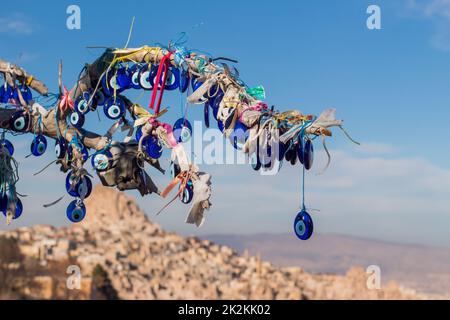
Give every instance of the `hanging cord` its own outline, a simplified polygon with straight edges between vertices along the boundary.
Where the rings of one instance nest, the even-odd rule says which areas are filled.
[[[318,175],[322,175],[328,168],[331,162],[331,156],[328,149],[326,145],[326,141],[325,136],[322,136],[322,141],[323,147],[327,155],[327,162],[325,166],[321,171],[316,174]]]
[[[302,174],[302,211],[306,211],[305,200],[305,168],[306,167],[302,166],[303,167]]]
[[[36,171],[33,175],[35,176],[38,175],[44,171],[53,164],[57,162],[59,160],[54,160],[49,163],[43,168],[37,172]]]
[[[64,195],[62,196],[56,200],[50,203],[46,204],[43,205],[44,208],[47,208],[56,204],[64,198]]]
[[[340,126],[338,126],[343,132],[349,140],[355,144],[360,145],[361,145],[361,144],[353,139],[343,127],[341,124]]]
[[[128,38],[124,48],[127,48],[129,43],[130,42],[133,29],[135,18],[134,16],[133,16],[131,24],[129,31]]]

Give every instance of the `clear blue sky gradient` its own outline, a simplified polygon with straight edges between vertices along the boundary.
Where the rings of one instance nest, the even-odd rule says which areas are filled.
[[[85,46],[124,46],[132,17],[136,18],[130,46],[137,47],[146,44],[167,43],[181,32],[188,32],[188,47],[208,52],[216,56],[228,56],[239,60],[238,68],[243,79],[250,85],[265,85],[268,102],[283,110],[298,109],[306,113],[318,114],[328,107],[337,107],[339,117],[345,119],[345,126],[354,137],[372,148],[359,150],[338,131],[328,143],[337,155],[329,172],[319,178],[311,174],[311,207],[322,209],[316,220],[319,232],[334,232],[367,236],[395,241],[450,245],[448,230],[450,219],[449,183],[441,181],[450,178],[448,120],[450,116],[450,53],[436,41],[450,41],[440,34],[442,26],[448,24],[447,17],[439,14],[427,14],[426,2],[414,1],[221,1],[128,1],[124,2],[106,1],[37,1],[2,2],[0,18],[18,19],[32,29],[23,31],[8,29],[0,25],[0,56],[22,65],[49,85],[51,92],[57,92],[57,65],[60,58],[64,60],[64,82],[70,88],[84,63],[93,61],[101,52]],[[217,175],[213,190],[216,194],[216,204],[203,230],[199,231],[183,224],[186,208],[176,205],[166,216],[155,219],[169,229],[190,234],[215,233],[291,232],[292,219],[298,207],[300,170],[286,166],[286,174],[268,178],[255,177],[250,168],[204,167]],[[52,150],[46,159],[22,159],[23,179],[29,179],[23,185],[36,200],[25,200],[33,208],[62,194],[64,177],[47,177],[50,195],[31,186],[40,180],[31,177],[31,172],[45,165],[53,156]],[[258,190],[249,196],[255,204],[232,192],[233,184],[247,186],[253,183],[264,184],[276,206],[261,212],[265,215],[258,215],[258,205],[265,206],[264,200],[258,201]],[[39,215],[37,208],[30,211],[34,218],[27,218],[27,205],[24,214],[24,224],[43,223],[63,223],[66,203]],[[340,160],[355,164],[351,168],[365,168],[373,174],[361,188],[341,188],[339,184],[349,176],[358,177],[357,171],[343,172],[346,168],[335,162]],[[382,30],[372,31],[366,28],[366,9],[370,3],[380,5],[382,12]],[[71,3],[81,6],[82,30],[67,30],[66,25],[66,9]],[[416,207],[386,205],[375,209],[366,203],[378,203],[377,194],[396,201],[401,198],[407,203],[417,203]],[[172,94],[164,101],[174,111],[166,118],[170,122],[179,116],[179,95]],[[163,204],[160,200],[146,198],[139,201],[147,211]],[[384,175],[385,164],[394,171],[385,179],[375,177]],[[417,164],[411,172],[403,172],[410,160]],[[419,185],[409,191],[410,179],[417,179]],[[24,155],[30,139],[23,137],[14,141],[24,140]],[[201,119],[199,109],[192,111],[193,118]],[[103,119],[100,127],[105,130],[111,123]],[[89,126],[94,126],[96,116],[90,115]],[[334,186],[326,184],[333,179],[337,182]],[[434,191],[435,183],[443,188]],[[234,210],[226,205],[234,202]],[[349,210],[338,209],[347,205]],[[148,102],[148,94],[143,101]]]

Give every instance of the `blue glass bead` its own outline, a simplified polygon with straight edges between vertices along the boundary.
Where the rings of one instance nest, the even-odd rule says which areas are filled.
[[[76,111],[75,111],[70,114],[69,119],[70,124],[74,127],[80,129],[83,127],[85,120],[85,118],[83,114]]]
[[[81,221],[85,218],[86,213],[86,209],[84,204],[78,200],[73,200],[68,206],[66,211],[66,215],[68,219],[72,222],[77,223]]]
[[[310,170],[313,164],[314,155],[314,151],[312,141],[308,139],[305,143],[304,150],[304,165],[306,170]]]
[[[91,158],[91,163],[93,168],[98,171],[104,171],[110,168],[110,167],[112,163],[112,155],[110,151],[106,150],[104,151],[100,151],[95,153]]]
[[[89,177],[87,176],[82,177],[75,186],[71,189],[73,182],[74,182],[72,173],[71,171],[67,174],[66,179],[66,190],[68,194],[74,197],[85,198],[89,197],[91,193],[92,189],[92,183]]]
[[[62,159],[65,157],[67,150],[67,143],[65,139],[63,138],[58,138],[55,142],[55,154],[58,159]]]
[[[47,146],[47,141],[44,135],[37,135],[33,140],[30,147],[31,153],[35,156],[41,156],[45,153]]]
[[[175,123],[173,127],[173,135],[177,142],[184,142],[182,143],[189,141],[192,135],[192,127],[190,123],[187,119],[183,118],[179,118]]]
[[[183,93],[187,91],[190,81],[189,73],[187,71],[183,70],[181,73],[179,80],[179,90]]]
[[[313,222],[311,216],[304,210],[302,210],[302,211],[298,213],[294,221],[294,231],[297,237],[302,240],[307,240],[312,236],[313,232]]]
[[[158,139],[153,136],[149,135],[144,138],[142,142],[142,146],[144,151],[146,152],[148,156],[154,159],[158,159],[161,157],[162,153],[162,146],[159,144]]]
[[[13,130],[21,132],[27,131],[27,130],[29,126],[29,120],[30,118],[28,113],[24,111],[16,111],[12,116],[10,120],[10,125]]]
[[[103,110],[105,114],[109,119],[116,120],[120,118],[125,112],[125,104],[123,100],[119,97],[112,97],[108,98],[104,105]]]
[[[8,140],[6,139],[2,139],[4,140],[0,140],[0,145],[4,147],[8,151],[10,156],[12,156],[14,153],[14,147],[12,143]]]
[[[180,195],[181,202],[185,204],[189,204],[192,200],[194,195],[192,181],[191,184],[187,183],[184,190]]]

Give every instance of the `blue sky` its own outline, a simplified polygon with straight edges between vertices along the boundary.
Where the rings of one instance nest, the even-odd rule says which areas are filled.
[[[324,175],[316,176],[324,157],[320,151],[315,171],[307,177],[307,197],[309,206],[321,210],[313,213],[317,231],[349,234],[401,242],[444,245],[450,245],[450,200],[449,131],[447,122],[450,115],[450,34],[450,0],[416,1],[412,0],[384,1],[234,1],[220,2],[188,1],[156,2],[130,0],[120,5],[114,2],[90,1],[4,2],[0,14],[0,57],[18,63],[47,83],[53,93],[57,91],[57,64],[60,58],[64,60],[64,83],[71,87],[84,63],[93,61],[101,52],[85,46],[124,46],[132,17],[136,19],[130,46],[168,42],[182,32],[188,32],[188,47],[238,59],[241,77],[250,85],[265,85],[268,102],[282,110],[295,109],[318,115],[327,107],[334,107],[350,133],[363,144],[360,148],[352,144],[338,131],[327,141],[333,156],[331,168]],[[202,166],[204,170],[213,173],[213,207],[203,228],[198,230],[183,223],[187,208],[177,204],[158,217],[152,215],[166,202],[154,197],[138,199],[152,219],[169,229],[187,234],[224,233],[291,232],[292,221],[299,207],[300,168],[286,165],[278,176],[260,177],[247,166]],[[25,213],[15,226],[42,223],[65,224],[65,207],[70,198],[50,209],[43,209],[39,206],[64,194],[64,177],[55,166],[38,179],[31,175],[54,157],[51,149],[45,157],[24,159],[31,137],[13,138],[19,151],[17,157],[21,164],[21,179],[19,191],[30,195],[24,201]],[[371,31],[366,28],[366,8],[371,4],[380,5],[382,14],[382,29]],[[67,30],[66,25],[66,7],[75,3],[81,7],[81,30]],[[172,107],[168,123],[179,117],[179,95],[169,94],[164,103]],[[163,187],[168,179],[151,170],[159,186]],[[200,109],[195,107],[190,111],[193,119],[201,119]],[[96,116],[91,115],[88,125],[98,127]],[[103,119],[99,127],[105,130],[111,123]]]

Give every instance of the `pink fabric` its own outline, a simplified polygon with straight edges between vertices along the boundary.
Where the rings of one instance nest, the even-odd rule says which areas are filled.
[[[164,128],[166,130],[169,142],[172,148],[177,146],[178,144],[173,134],[173,129],[171,125],[166,123],[163,123],[159,121],[154,118],[150,118],[149,121],[149,123],[153,125],[155,128],[160,126]]]
[[[65,111],[69,108],[72,110],[74,110],[74,102],[71,97],[70,93],[67,88],[68,87],[64,87],[64,92],[59,103],[59,107],[60,111],[64,112]]]
[[[268,107],[265,103],[261,102],[258,102],[257,104],[250,106],[245,107],[239,118],[241,122],[242,120],[243,122],[243,116],[246,111],[260,111],[268,109]]]

